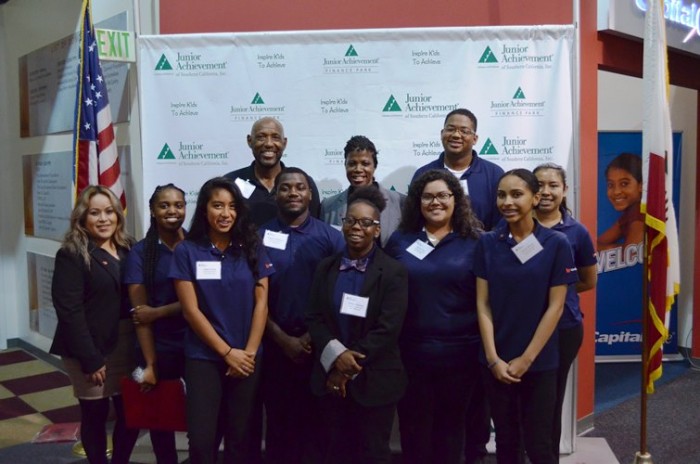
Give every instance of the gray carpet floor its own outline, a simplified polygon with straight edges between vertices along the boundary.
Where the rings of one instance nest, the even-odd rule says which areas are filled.
[[[648,396],[648,431],[647,436],[648,450],[655,464],[700,464],[700,371],[689,370],[674,380],[658,388],[654,394]],[[632,463],[640,445],[640,401],[638,396],[595,416],[595,429],[587,436],[604,437],[621,463]]]

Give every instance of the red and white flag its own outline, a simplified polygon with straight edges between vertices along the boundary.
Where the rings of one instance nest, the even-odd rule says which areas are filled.
[[[106,84],[99,61],[96,39],[92,23],[89,0],[84,0],[83,4],[79,50],[80,51],[79,78],[77,93],[74,134],[74,166],[73,175],[74,199],[86,186],[99,184],[107,187],[120,199],[122,206],[126,209],[126,200],[123,185]]]
[[[643,191],[641,208],[644,214],[647,234],[646,245],[647,266],[648,272],[645,277],[648,290],[648,319],[645,348],[649,354],[649,362],[645,369],[647,376],[645,380],[647,392],[654,393],[654,383],[662,374],[663,343],[668,339],[669,313],[680,286],[678,241],[675,212],[672,201],[673,159],[672,133],[669,104],[669,85],[667,61],[667,52],[663,0],[648,0],[646,13],[644,37],[643,86],[644,99],[643,112]]]

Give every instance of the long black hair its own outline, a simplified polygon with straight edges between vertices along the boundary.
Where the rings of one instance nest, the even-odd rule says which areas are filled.
[[[186,239],[201,244],[209,244],[210,240],[209,236],[210,226],[207,217],[207,206],[215,190],[223,189],[231,193],[234,201],[236,216],[233,227],[229,233],[231,244],[235,253],[242,253],[256,281],[259,278],[257,252],[260,241],[255,226],[250,217],[249,208],[242,194],[233,180],[223,177],[215,177],[204,183],[199,192],[195,210]]]
[[[151,212],[149,228],[144,239],[144,250],[143,273],[144,282],[149,300],[152,293],[155,277],[155,270],[159,255],[159,246],[158,248],[159,236],[156,220],[153,214],[157,199],[161,192],[172,189],[182,194],[183,200],[185,199],[185,192],[181,189],[170,182],[169,184],[157,186],[149,200],[149,208]]]
[[[549,162],[537,166],[532,172],[536,175],[540,171],[548,170],[552,170],[557,172],[561,180],[564,190],[567,188],[566,172],[564,168],[557,164]],[[567,204],[566,194],[562,195],[562,200],[559,206],[560,212],[565,215],[567,214],[572,214],[572,213]]]
[[[452,229],[460,236],[477,238],[484,227],[474,213],[470,202],[457,178],[447,170],[441,169],[435,169],[427,171],[411,183],[402,210],[402,219],[398,227],[401,231],[409,233],[417,233],[425,226],[425,220],[421,211],[421,196],[426,185],[431,182],[440,180],[444,181],[450,191],[454,196],[454,210],[451,220]]]

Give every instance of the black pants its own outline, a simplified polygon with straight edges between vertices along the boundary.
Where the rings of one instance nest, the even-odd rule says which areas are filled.
[[[106,451],[107,447],[106,438],[106,424],[109,412],[109,398],[91,400],[79,399],[81,414],[81,439],[89,464],[107,464]],[[120,395],[112,396],[116,417],[113,433],[113,445],[112,464],[127,464],[135,443],[138,437],[139,430],[126,428],[123,403]]]
[[[345,398],[332,397],[327,395],[318,399],[318,408],[321,421],[320,436],[313,443],[319,448],[313,452],[316,458],[314,462],[321,464],[391,464],[391,453],[389,445],[396,405],[392,404],[374,407],[366,407],[357,403],[349,396]]]
[[[562,412],[568,374],[571,366],[577,355],[583,340],[583,325],[580,324],[572,328],[564,329],[559,329],[559,367],[557,371],[557,384],[556,399],[552,437],[552,445],[555,456],[559,456],[559,447],[561,438],[562,422]]]
[[[557,462],[551,443],[556,391],[556,370],[526,373],[518,384],[505,384],[495,379],[489,370],[483,366],[487,392],[490,402],[491,414],[495,425],[497,452],[497,463],[502,464],[516,464],[522,462],[521,443],[521,430],[522,432],[522,443],[529,459],[534,464],[551,464]]]
[[[465,433],[465,417],[467,404],[470,399],[479,374],[475,356],[473,356],[473,367],[453,368],[407,367],[408,385],[404,397],[399,401],[398,410],[402,452],[402,463],[407,464],[441,463],[446,464],[457,464],[461,462]]]
[[[313,426],[317,423],[316,403],[310,389],[309,383],[313,359],[310,356],[305,364],[293,363],[273,341],[266,341],[264,355],[262,389],[266,417],[265,450],[265,463],[270,464],[296,464],[309,461],[310,442],[318,432]]]
[[[185,366],[185,375],[187,387],[187,417],[190,463],[195,464],[215,464],[218,446],[217,429],[219,422],[223,430],[224,448],[224,463],[248,464],[252,461],[250,445],[251,416],[258,392],[261,363],[256,363],[255,371],[250,377],[243,379],[226,376],[226,364],[222,361],[209,361],[187,358]]]
[[[465,421],[465,427],[464,460],[465,464],[472,464],[479,459],[484,457],[488,454],[486,446],[490,439],[491,431],[491,421],[489,405],[482,376],[483,372],[481,368],[474,369],[474,373],[478,372],[478,378],[475,383],[471,398],[467,405]]]

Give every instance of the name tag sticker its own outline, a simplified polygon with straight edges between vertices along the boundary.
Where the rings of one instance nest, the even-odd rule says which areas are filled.
[[[435,249],[428,244],[418,239],[406,249],[406,251],[417,258],[417,259],[422,260]]]
[[[469,195],[469,191],[468,184],[466,179],[463,179],[459,181],[466,195]]]
[[[285,250],[286,248],[289,235],[285,233],[272,231],[270,230],[266,230],[263,239],[263,244],[267,247],[281,250]]]
[[[236,178],[234,182],[238,187],[241,191],[242,195],[247,199],[251,196],[254,191],[256,187],[248,181],[240,178]]]
[[[341,304],[340,313],[342,314],[365,318],[367,311],[369,301],[369,297],[363,297],[346,293],[343,293]]]
[[[221,262],[217,261],[196,261],[196,280],[221,280]]]
[[[513,247],[512,250],[520,261],[523,264],[544,249],[533,233],[528,236],[528,237]]]

